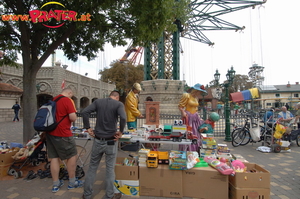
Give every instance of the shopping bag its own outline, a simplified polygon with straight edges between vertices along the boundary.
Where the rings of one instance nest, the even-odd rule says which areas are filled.
[[[260,127],[258,125],[255,127],[253,127],[253,126],[250,121],[250,134],[251,136],[253,141],[256,142],[260,140]]]
[[[276,139],[280,139],[286,131],[286,128],[281,124],[277,123],[275,129],[274,136]]]

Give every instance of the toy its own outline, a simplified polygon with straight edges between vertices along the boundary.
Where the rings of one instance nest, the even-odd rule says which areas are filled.
[[[154,166],[154,168],[158,167],[158,164],[169,164],[169,155],[167,151],[163,152],[165,151],[150,151],[147,156],[147,167],[153,168]]]
[[[235,171],[227,165],[228,164],[223,163],[217,159],[216,159],[212,157],[208,156],[209,157],[205,157],[204,160],[205,161],[211,166],[216,169],[221,173],[224,175],[234,175],[235,173]]]
[[[244,172],[246,168],[246,165],[245,167],[244,163],[239,160],[233,160],[231,163],[232,166],[235,172]]]

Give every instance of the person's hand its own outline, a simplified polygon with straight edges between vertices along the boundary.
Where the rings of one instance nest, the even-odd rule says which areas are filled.
[[[94,132],[92,128],[88,128],[90,129],[87,129],[88,133],[91,137],[95,137],[95,136]]]
[[[114,141],[116,141],[122,137],[122,132],[118,131],[117,131],[114,136],[115,137]]]
[[[140,113],[139,118],[143,118],[145,117],[141,114]]]

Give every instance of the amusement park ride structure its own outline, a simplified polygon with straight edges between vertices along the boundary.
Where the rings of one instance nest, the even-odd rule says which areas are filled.
[[[158,43],[146,48],[129,45],[124,55],[119,62],[135,64],[135,65],[139,64],[144,51],[144,80],[166,79],[171,80],[179,80],[180,78],[180,41],[180,37],[207,44],[211,46],[215,44],[207,38],[203,32],[205,31],[220,30],[233,30],[237,31],[242,30],[246,27],[235,25],[220,18],[222,15],[237,11],[251,7],[254,9],[257,6],[266,3],[266,0],[249,1],[239,0],[192,0],[189,6],[191,10],[190,17],[186,24],[181,24],[181,21],[177,19],[174,23],[178,26],[178,30],[172,33],[164,32]],[[253,72],[254,68],[250,74],[258,73]]]

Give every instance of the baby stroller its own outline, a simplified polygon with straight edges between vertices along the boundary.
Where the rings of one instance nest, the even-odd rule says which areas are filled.
[[[49,167],[48,164],[47,152],[43,150],[45,143],[45,135],[42,133],[35,133],[32,139],[27,143],[25,147],[20,149],[14,156],[12,156],[14,160],[13,164],[11,165],[8,171],[8,174],[14,176],[15,179],[22,177],[23,177],[23,173],[21,170],[23,167],[28,165],[37,166],[41,163],[47,162],[46,166],[44,167]]]
[[[294,141],[296,141],[297,146],[300,147],[300,129],[296,129],[298,130],[292,130],[290,134],[286,135],[283,136],[283,140],[291,142]]]

